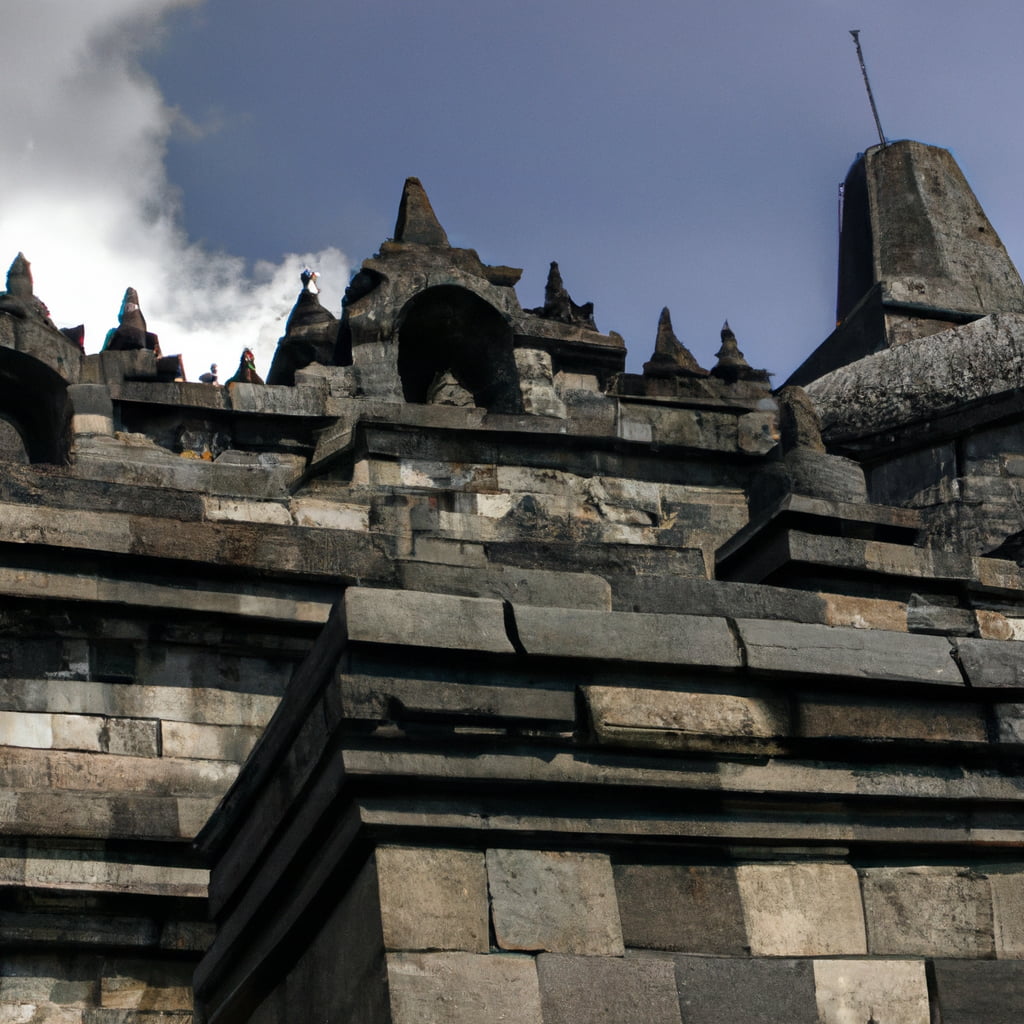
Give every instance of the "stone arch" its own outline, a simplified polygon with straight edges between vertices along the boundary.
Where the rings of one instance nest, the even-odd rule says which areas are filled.
[[[521,401],[513,349],[513,332],[505,317],[491,305],[467,289],[452,285],[437,285],[417,294],[405,307],[400,318],[398,337],[398,370],[404,397],[407,402],[423,403],[436,376],[449,370],[461,386],[473,395],[474,403],[493,412],[521,412]]]
[[[66,381],[50,367],[29,356],[11,349],[0,348],[0,461],[44,463],[61,463],[66,462],[68,405]]]

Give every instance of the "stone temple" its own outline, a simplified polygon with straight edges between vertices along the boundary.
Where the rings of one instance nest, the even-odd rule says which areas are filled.
[[[13,263],[0,312],[0,1022],[74,1024],[492,1024],[1020,1024],[1024,1000],[1024,284],[949,152],[907,140],[868,150],[846,178],[836,329],[781,389],[746,361],[732,329],[692,355],[664,311],[643,373],[626,373],[624,340],[597,330],[593,306],[574,302],[554,264],[542,306],[524,309],[514,288],[520,272],[451,245],[418,180],[406,182],[393,238],[360,267],[335,313],[305,283],[264,383],[246,358],[229,387],[184,382],[127,294],[116,343],[91,356],[50,321],[23,257]]]

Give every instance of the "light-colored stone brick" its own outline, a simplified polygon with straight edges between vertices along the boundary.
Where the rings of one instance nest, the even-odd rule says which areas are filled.
[[[950,866],[868,868],[862,871],[863,896],[870,953],[880,955],[990,958],[995,950],[991,893],[987,878]]]
[[[387,955],[388,979],[393,1024],[482,1024],[486,1022],[515,1022],[519,1024],[542,1024],[541,1005],[534,958],[526,956],[456,952],[422,953],[395,953]]]
[[[621,956],[624,950],[612,871],[609,857],[598,853],[492,849],[487,851],[487,870],[494,930],[498,944],[502,949]]]
[[[788,710],[785,701],[723,694],[621,687],[583,686],[582,690],[598,740],[603,742],[669,749],[681,747],[692,749],[706,739],[761,740],[783,736],[788,730]]]
[[[860,1024],[871,1021],[881,1024],[927,1024],[931,1021],[924,961],[843,960],[815,960],[814,965],[815,990],[821,1024]]]
[[[257,727],[208,725],[169,721],[160,722],[163,757],[232,761],[242,764],[262,733]]]
[[[996,954],[999,959],[1024,959],[1024,873],[1018,871],[1010,873],[993,873],[987,876],[992,896]]]
[[[868,952],[857,872],[845,864],[811,863],[739,865],[737,875],[751,952],[755,955],[778,956],[863,955]]]
[[[441,848],[382,846],[375,852],[385,948],[392,950],[456,950],[485,953],[489,950],[489,930],[486,871],[483,852]]]

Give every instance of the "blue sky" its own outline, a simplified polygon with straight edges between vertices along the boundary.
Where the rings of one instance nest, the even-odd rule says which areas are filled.
[[[524,307],[540,304],[548,262],[557,259],[575,301],[594,301],[598,327],[624,334],[634,369],[650,355],[659,309],[670,305],[676,330],[705,366],[713,363],[721,321],[728,317],[751,363],[775,371],[778,384],[833,327],[837,186],[856,154],[877,140],[848,29],[860,28],[885,133],[951,147],[1016,262],[1024,260],[1024,214],[1017,185],[1024,151],[1019,125],[1024,8],[1002,2],[783,0],[640,0],[629,8],[575,0],[350,2],[346,0],[89,0],[43,0],[15,14],[6,33],[23,57],[0,72],[9,97],[22,97],[0,120],[18,160],[0,175],[0,243],[13,255],[22,248],[35,265],[37,291],[64,324],[87,319],[87,349],[97,349],[128,284],[134,285],[166,351],[183,351],[193,379],[211,359],[234,366],[241,343],[255,343],[264,372],[306,259],[321,265],[324,303],[337,312],[348,273],[391,233],[404,177],[420,176],[453,243],[476,248],[485,261],[524,267],[518,294]],[[72,282],[76,258],[90,283],[88,294]]]

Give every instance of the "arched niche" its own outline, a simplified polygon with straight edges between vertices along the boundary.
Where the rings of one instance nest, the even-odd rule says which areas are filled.
[[[0,348],[0,461],[44,463],[62,463],[66,461],[68,407],[66,382],[58,373],[37,359],[12,349]]]
[[[411,300],[403,312],[398,333],[398,369],[405,401],[424,404],[432,383],[438,375],[450,371],[460,385],[473,395],[474,403],[493,412],[521,412],[521,400],[513,350],[513,333],[506,320],[493,306],[466,289],[450,285],[440,285],[425,290]]]

